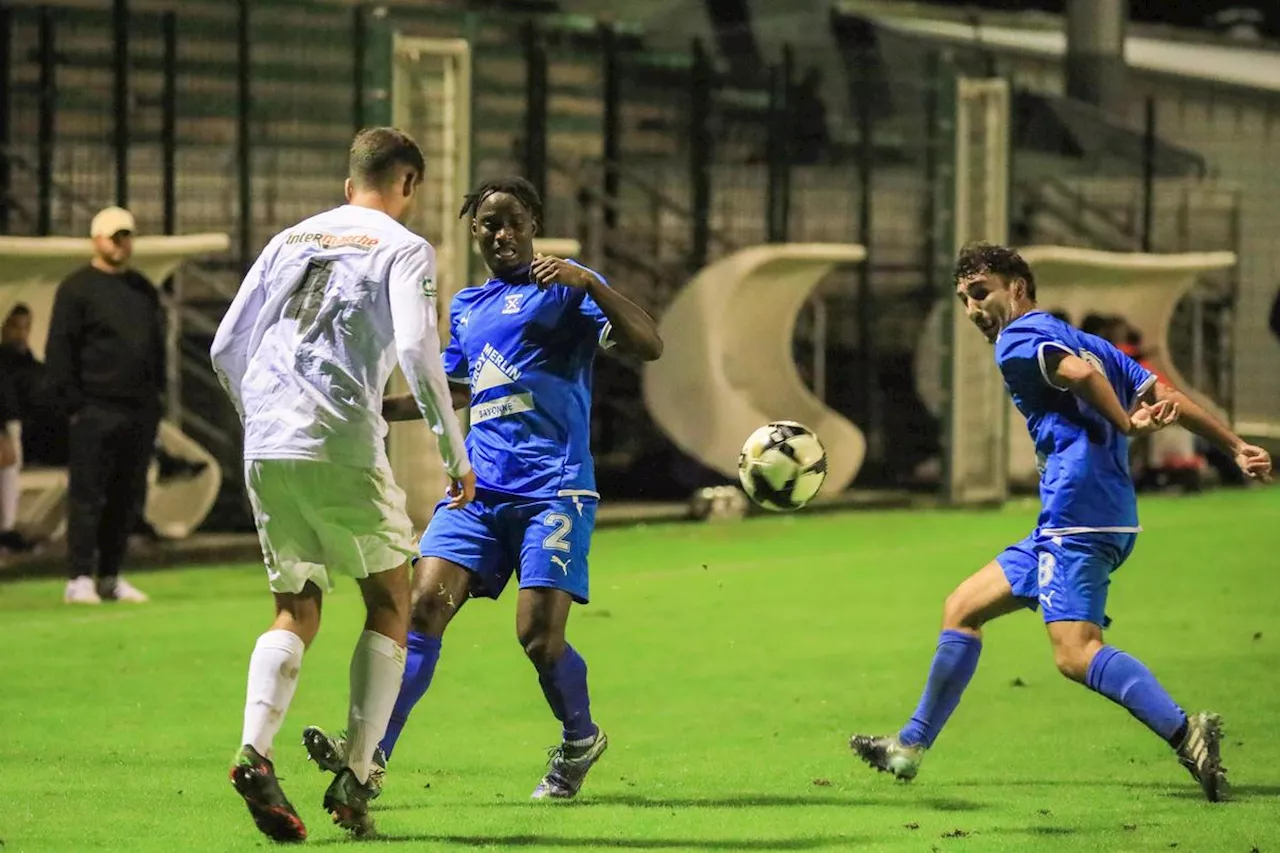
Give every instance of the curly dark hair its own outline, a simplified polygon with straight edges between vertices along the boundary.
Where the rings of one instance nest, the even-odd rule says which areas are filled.
[[[466,195],[459,213],[459,218],[474,217],[485,198],[494,193],[504,193],[512,195],[524,205],[532,214],[535,225],[542,226],[543,205],[538,191],[530,181],[523,177],[509,176],[484,182],[472,192]]]
[[[1034,302],[1036,298],[1036,285],[1034,275],[1030,267],[1017,251],[1008,247],[982,242],[966,243],[961,249],[954,270],[954,281],[959,281],[977,274],[993,274],[998,275],[1009,281],[1020,278],[1026,282],[1028,296]]]

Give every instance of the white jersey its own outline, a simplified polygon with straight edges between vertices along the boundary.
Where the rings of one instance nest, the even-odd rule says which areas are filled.
[[[383,392],[398,360],[421,412],[437,437],[447,473],[456,478],[470,470],[460,428],[454,414],[440,352],[435,301],[435,256],[431,245],[383,212],[347,204],[308,219],[274,237],[254,263],[218,329],[211,351],[214,368],[245,423],[244,454],[245,460],[317,460],[368,468],[385,464],[386,423],[381,414]]]

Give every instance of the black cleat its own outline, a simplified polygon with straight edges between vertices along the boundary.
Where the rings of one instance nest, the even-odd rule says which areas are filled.
[[[344,767],[337,775],[325,793],[322,806],[332,817],[334,823],[352,833],[353,837],[364,838],[372,836],[375,830],[374,823],[368,812],[368,803],[373,797],[372,789],[358,781],[353,771],[348,767]]]
[[[244,800],[258,829],[273,840],[282,843],[304,842],[308,834],[305,826],[279,785],[272,762],[258,753],[252,746],[244,745],[237,755],[230,771],[230,779],[234,787]]]
[[[322,729],[316,726],[307,726],[303,733],[303,744],[308,754],[309,759],[315,762],[320,770],[337,775],[346,765],[345,757],[346,743],[345,731],[331,737]],[[387,760],[382,748],[378,747],[374,752],[373,763],[365,786],[371,790],[371,799],[375,799],[381,794],[386,772]]]

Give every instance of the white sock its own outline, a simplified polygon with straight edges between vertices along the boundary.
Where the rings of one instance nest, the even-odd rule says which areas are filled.
[[[366,629],[357,642],[350,665],[350,702],[346,746],[346,762],[361,783],[367,782],[375,749],[384,735],[400,689],[406,662],[406,649],[388,637]]]
[[[250,660],[248,675],[247,694],[241,743],[253,746],[263,757],[270,757],[273,742],[282,725],[286,713],[296,690],[305,648],[303,641],[298,635],[286,630],[270,630],[259,637]]]

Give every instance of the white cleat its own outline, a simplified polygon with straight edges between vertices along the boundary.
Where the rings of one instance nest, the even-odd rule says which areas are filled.
[[[599,760],[608,746],[608,739],[602,729],[598,729],[596,736],[590,744],[582,747],[572,747],[563,743],[549,750],[548,770],[531,795],[532,800],[570,800],[579,792],[588,772]]]
[[[97,592],[102,600],[112,600],[133,603],[145,603],[150,600],[147,595],[122,578],[117,577],[105,579],[99,583]]]
[[[102,599],[97,592],[93,578],[86,575],[82,575],[68,581],[64,593],[64,602],[70,604],[90,604],[94,605],[101,604]]]
[[[881,772],[888,772],[901,781],[909,781],[915,778],[927,747],[916,745],[902,745],[895,736],[883,737],[864,735],[855,735],[850,740],[850,748],[867,764]]]
[[[1230,788],[1226,777],[1227,769],[1221,764],[1220,749],[1223,734],[1220,715],[1209,712],[1201,712],[1189,716],[1186,737],[1177,751],[1179,760],[1201,787],[1209,802],[1219,802],[1228,798]]]

